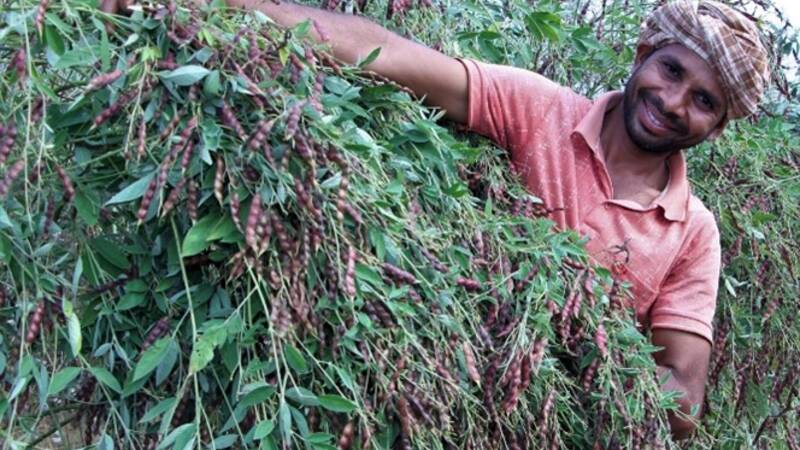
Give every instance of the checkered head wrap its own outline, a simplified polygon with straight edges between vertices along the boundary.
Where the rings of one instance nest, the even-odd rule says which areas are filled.
[[[672,43],[681,44],[692,50],[717,70],[723,84],[728,102],[728,110],[727,119],[735,119],[747,116],[755,112],[761,96],[769,81],[768,54],[761,41],[756,25],[740,13],[729,7],[718,2],[709,0],[678,0],[659,7],[646,20],[641,27],[639,43],[650,46],[656,49]]]

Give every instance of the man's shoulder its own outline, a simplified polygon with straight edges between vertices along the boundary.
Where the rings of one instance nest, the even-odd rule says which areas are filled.
[[[559,102],[581,107],[586,110],[593,104],[592,100],[576,92],[571,88],[535,71],[510,65],[492,63],[468,59],[459,59],[469,72],[477,72],[494,80],[498,84],[525,90],[537,91]]]
[[[699,198],[693,194],[690,194],[687,219],[690,230],[689,234],[695,236],[699,234],[708,237],[714,237],[718,240],[719,233],[718,229],[717,220],[715,216]]]

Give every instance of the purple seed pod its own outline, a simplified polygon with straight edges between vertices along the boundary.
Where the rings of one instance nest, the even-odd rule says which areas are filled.
[[[159,339],[164,336],[170,331],[169,317],[164,317],[159,320],[151,329],[146,336],[143,342],[141,352],[143,353]]]
[[[69,203],[74,199],[76,191],[73,184],[71,180],[66,172],[60,165],[56,164],[55,169],[58,174],[64,190],[63,198],[64,202]]]
[[[235,190],[231,190],[229,195],[230,199],[230,210],[232,219],[236,227],[240,231],[242,231],[242,226],[240,218],[240,200],[238,194]]]
[[[223,103],[220,112],[223,123],[224,124],[235,131],[238,136],[244,141],[248,140],[247,139],[247,135],[243,127],[236,117],[234,113],[228,105],[227,103]]]
[[[136,157],[137,161],[141,160],[145,156],[146,152],[146,123],[143,117],[139,125],[137,135],[137,148]]]
[[[262,215],[261,212],[261,198],[259,193],[256,193],[252,199],[245,230],[245,242],[254,252],[258,252],[259,246],[256,230]]]
[[[49,2],[49,0],[40,0],[35,19],[35,25],[39,35],[42,35],[45,21],[45,16]]]
[[[149,184],[142,198],[139,209],[137,213],[137,216],[139,224],[143,223],[147,215],[148,211],[156,192],[158,185],[158,178],[153,178]]]
[[[443,273],[448,273],[447,267],[431,252],[425,247],[420,247],[420,250],[424,257],[430,262],[432,267],[437,271]]]
[[[285,228],[283,223],[276,213],[270,216],[272,227],[278,239],[278,243],[281,251],[282,252],[287,255],[292,252],[292,246],[290,242],[289,234]]]
[[[320,71],[317,74],[315,78],[315,83],[310,96],[310,102],[312,106],[319,114],[323,114],[323,105],[321,101],[322,94],[324,89],[325,73]]]
[[[248,143],[248,147],[251,151],[255,151],[264,146],[274,123],[274,119],[270,120],[263,119],[258,122],[255,133],[251,136]],[[271,157],[271,153],[270,152],[270,158],[267,160],[270,161]]]
[[[481,283],[477,280],[461,277],[456,278],[456,284],[469,292],[478,292],[482,290]]]
[[[334,11],[340,4],[340,0],[323,0],[323,2],[321,6],[321,9],[325,9],[330,11]]]
[[[158,140],[161,141],[165,140],[169,137],[180,122],[181,118],[181,114],[175,114],[170,120],[166,126],[159,135]]]
[[[100,89],[112,83],[121,77],[123,74],[122,70],[116,68],[114,71],[107,73],[99,75],[90,80],[86,87],[86,91],[89,92]]]
[[[299,129],[299,125],[302,114],[302,109],[305,103],[306,102],[301,101],[294,104],[289,110],[288,115],[286,122],[285,135],[285,139],[289,139],[294,137],[297,133]]]
[[[269,246],[269,243],[272,232],[271,216],[269,210],[262,210],[258,222],[256,229],[256,239],[259,245],[257,253],[259,255],[267,251]]]
[[[21,85],[26,81],[27,68],[27,54],[24,47],[19,49],[12,60],[11,65],[15,69],[18,81]]]
[[[31,108],[30,117],[30,124],[38,123],[44,115],[44,96],[39,96],[34,102]]]
[[[224,197],[224,181],[226,173],[224,161],[221,156],[216,159],[216,168],[214,182],[214,194],[220,205],[224,204],[223,203]]]
[[[2,181],[0,181],[0,199],[4,199],[9,191],[13,182],[19,175],[25,167],[25,163],[24,160],[21,160],[12,165],[6,173]]]
[[[119,112],[122,108],[132,101],[139,93],[135,90],[130,90],[119,97],[115,103],[105,109],[97,116],[93,119],[93,127],[97,128]]]
[[[184,187],[186,183],[186,178],[182,177],[170,193],[167,198],[164,202],[162,206],[162,217],[166,216],[175,206]]]
[[[0,165],[4,164],[11,151],[16,139],[17,131],[16,127],[13,123],[4,127],[0,127],[1,131],[0,132]]]
[[[52,225],[53,224],[56,210],[56,205],[54,200],[51,195],[48,199],[48,201],[45,213],[45,218],[42,229],[42,240],[46,241],[49,235],[49,230]]]
[[[194,149],[194,141],[190,139],[186,144],[183,151],[180,165],[181,167],[181,172],[185,173],[188,169]]]
[[[400,283],[411,284],[417,284],[418,282],[414,276],[410,273],[400,268],[389,263],[383,263],[382,266],[383,271],[392,279]]]
[[[348,246],[346,271],[344,280],[345,292],[347,296],[352,298],[356,295],[355,274],[355,268],[357,256],[354,246]]]
[[[25,341],[29,346],[35,341],[39,334],[41,327],[45,309],[45,303],[44,299],[39,300],[30,317],[28,323],[28,328]]]
[[[190,218],[194,222],[196,222],[198,218],[198,193],[197,186],[194,180],[190,180],[188,185],[187,200],[187,212]]]

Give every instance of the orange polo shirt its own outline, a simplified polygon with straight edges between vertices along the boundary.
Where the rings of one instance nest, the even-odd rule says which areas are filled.
[[[564,208],[549,215],[561,229],[570,228],[588,238],[587,251],[596,262],[607,267],[626,262],[623,278],[630,283],[637,319],[650,328],[674,329],[698,334],[711,342],[720,267],[719,234],[713,214],[691,193],[682,151],[668,158],[669,180],[664,192],[649,206],[644,208],[636,202],[614,199],[612,185],[606,166],[600,133],[606,111],[623,99],[621,92],[607,93],[592,101],[535,73],[517,68],[462,60],[469,76],[469,101],[468,128],[491,139],[498,145],[510,151],[512,164],[529,190],[543,201],[548,208]]]

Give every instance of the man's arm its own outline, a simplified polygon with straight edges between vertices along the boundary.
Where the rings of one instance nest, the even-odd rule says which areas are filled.
[[[456,122],[465,123],[467,119],[468,105],[468,82],[465,68],[455,59],[437,51],[404,38],[364,18],[332,12],[282,1],[278,4],[270,0],[226,0],[230,6],[259,10],[284,27],[290,27],[306,20],[312,20],[327,38],[335,57],[351,64],[364,59],[376,48],[381,47],[380,55],[365,68],[384,76],[408,88],[419,97],[425,97],[426,104],[444,109],[448,118]],[[319,33],[312,27],[315,38],[321,40]]]
[[[668,378],[662,388],[666,391],[678,391],[684,395],[678,399],[681,412],[691,416],[692,405],[697,405],[698,411],[695,419],[700,417],[702,404],[709,365],[711,346],[707,340],[698,335],[682,331],[667,329],[653,329],[652,334],[652,344],[664,348],[653,355],[658,366],[657,375],[661,378],[668,373]],[[686,420],[670,412],[669,420],[673,436],[677,439],[682,439],[688,437],[696,426],[691,420]]]

